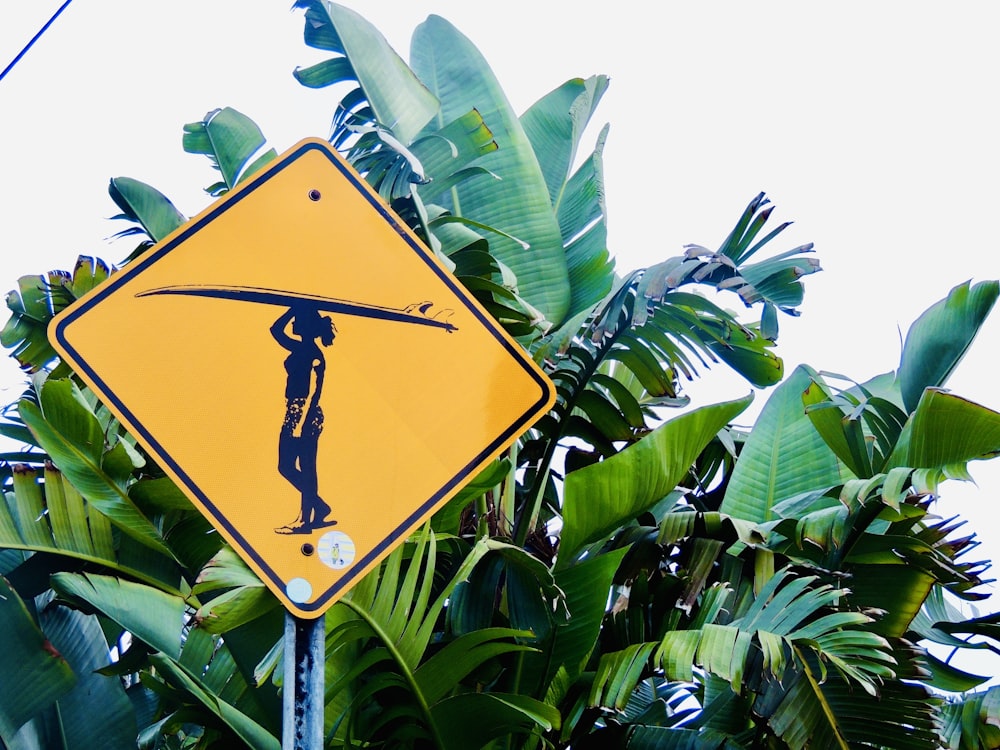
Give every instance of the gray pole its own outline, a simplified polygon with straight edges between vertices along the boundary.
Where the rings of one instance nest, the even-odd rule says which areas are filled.
[[[283,725],[282,750],[322,750],[324,737],[324,721],[325,615],[312,619],[300,618],[286,612],[284,638]]]

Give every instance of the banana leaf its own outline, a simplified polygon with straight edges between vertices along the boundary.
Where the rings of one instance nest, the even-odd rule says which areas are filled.
[[[701,408],[669,421],[635,444],[602,462],[571,473],[566,478],[563,511],[564,524],[560,542],[559,568],[572,562],[583,546],[600,540],[637,516],[672,491],[688,471],[701,450],[726,424],[748,406],[752,396],[741,399]]]
[[[1000,454],[1000,413],[940,389],[928,388],[923,391],[919,402],[903,432],[889,461],[889,466],[903,466],[919,469],[937,469],[954,478],[970,479],[965,465],[970,461],[989,458]]]
[[[112,218],[136,222],[143,232],[154,242],[161,240],[184,223],[186,219],[167,197],[154,188],[138,180],[127,177],[111,178],[108,188],[110,196],[123,212]],[[130,230],[125,230],[115,236],[123,236],[134,233]]]
[[[760,523],[773,518],[773,507],[777,502],[817,488],[835,485],[841,483],[841,470],[836,457],[810,422],[802,402],[802,394],[817,375],[812,369],[801,365],[771,394],[746,442],[733,471],[720,511],[734,517]]]
[[[419,80],[390,46],[381,33],[358,13],[335,3],[317,0],[296,0],[292,7],[305,10],[305,43],[314,48],[337,53],[351,66],[346,70],[339,64],[340,71],[326,70],[324,79],[317,78],[322,71],[313,66],[308,73],[300,68],[296,73],[300,81],[308,77],[312,86],[344,80],[350,77],[357,81],[376,123],[391,130],[400,141],[409,144],[438,111],[438,100]],[[468,107],[448,118],[445,122],[468,112],[473,107]],[[335,67],[327,62],[319,66]]]
[[[139,542],[169,557],[171,553],[164,543],[160,531],[145,517],[128,496],[121,476],[117,476],[117,462],[107,462],[117,446],[105,451],[105,430],[78,387],[69,379],[48,379],[39,391],[40,405],[23,398],[19,404],[19,413],[47,454],[94,510],[104,515],[116,526]]]
[[[83,609],[98,612],[153,648],[175,658],[180,654],[182,626],[185,604],[183,597],[174,596],[145,585],[112,577],[85,573],[56,573],[52,579],[52,586],[59,596],[71,601]]]
[[[258,126],[249,118],[236,110],[228,107],[214,110],[206,114],[203,120],[185,125],[182,142],[185,151],[207,156],[216,170],[220,172],[222,180],[205,189],[211,196],[220,196],[276,158],[277,154],[273,149],[263,151],[266,141]]]
[[[0,652],[0,669],[5,677],[0,682],[0,740],[8,745],[21,726],[70,691],[77,682],[77,678],[67,660],[53,646],[39,628],[21,598],[9,587],[4,579],[0,576],[0,626],[5,638],[5,646]]]
[[[43,740],[38,750],[83,750],[96,747],[125,750],[136,747],[137,716],[118,676],[104,676],[99,670],[109,664],[109,647],[103,631],[96,618],[61,606],[47,606],[40,614],[42,625],[54,649],[67,660],[77,677],[76,685],[49,709],[36,716],[19,734],[18,740],[9,746],[14,750],[21,750],[28,730]],[[100,707],[100,721],[95,721],[95,705]]]
[[[6,502],[0,501],[0,548],[40,553],[60,562],[51,565],[55,569],[83,564],[97,565],[105,570],[153,585],[169,593],[180,594],[181,571],[173,559],[150,550],[148,555],[122,555],[108,519],[89,505],[61,472],[50,465],[42,471],[20,465],[15,469],[13,477],[13,492],[7,495]],[[16,577],[20,571],[14,570],[11,575]],[[54,571],[47,568],[46,574]]]
[[[1000,292],[998,281],[985,281],[974,285],[968,281],[953,288],[946,297],[929,308],[911,325],[904,342],[897,378],[906,412],[911,412],[916,408],[925,388],[943,386],[968,349],[992,308]]]
[[[567,266],[561,237],[542,172],[528,139],[489,66],[472,43],[443,18],[432,16],[415,30],[412,42],[411,61],[412,69],[442,104],[433,127],[439,128],[473,109],[477,109],[496,141],[499,149],[482,157],[476,164],[501,178],[499,182],[478,180],[462,183],[453,189],[452,212],[502,231],[527,243],[527,250],[512,240],[496,235],[489,235],[490,251],[517,275],[519,295],[557,326],[567,314],[570,299]]]

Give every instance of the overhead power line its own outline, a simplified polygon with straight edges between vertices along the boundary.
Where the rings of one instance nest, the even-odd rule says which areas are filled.
[[[6,76],[24,56],[28,51],[41,37],[58,17],[73,0],[66,0],[55,12],[52,16],[28,42],[24,47],[3,70],[0,74],[0,81],[2,81]]]

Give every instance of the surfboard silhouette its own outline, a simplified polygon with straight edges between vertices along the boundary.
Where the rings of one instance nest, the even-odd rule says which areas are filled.
[[[441,328],[450,333],[459,330],[448,320],[454,311],[446,309],[430,314],[434,304],[428,300],[397,308],[356,301],[270,288],[236,285],[172,285],[139,292],[134,296],[139,297],[159,295],[180,295],[224,299],[283,307],[297,307],[309,305],[318,311]]]

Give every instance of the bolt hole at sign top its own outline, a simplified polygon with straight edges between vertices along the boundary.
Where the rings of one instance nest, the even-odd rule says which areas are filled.
[[[311,189],[308,193],[309,199],[315,202],[320,200],[321,194],[319,190],[315,189]]]

